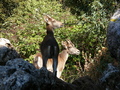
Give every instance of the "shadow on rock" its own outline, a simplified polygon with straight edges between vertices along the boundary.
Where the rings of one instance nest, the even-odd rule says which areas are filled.
[[[108,65],[108,66],[106,70],[104,71],[103,75],[100,79],[100,84],[104,90],[120,90],[120,68],[118,67],[113,66],[111,63],[109,64]]]

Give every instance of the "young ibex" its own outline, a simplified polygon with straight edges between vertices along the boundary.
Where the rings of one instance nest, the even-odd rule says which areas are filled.
[[[58,78],[60,78],[62,72],[65,66],[65,64],[68,58],[69,54],[75,55],[79,55],[80,53],[80,52],[74,45],[70,40],[67,40],[63,42],[62,40],[62,45],[64,48],[60,54],[59,52],[58,60],[57,75]],[[42,57],[43,56],[39,53],[37,54],[36,55],[34,59],[34,62],[33,63],[36,68],[39,69],[43,66]],[[49,59],[47,63],[47,68],[49,71],[53,71],[52,67],[53,63],[53,60],[51,59]]]
[[[53,73],[56,78],[57,68],[58,60],[59,48],[58,44],[55,38],[54,39],[54,35],[53,31],[55,28],[59,28],[63,26],[63,23],[54,19],[47,15],[46,16],[45,14],[44,19],[46,23],[47,34],[44,38],[40,46],[41,54],[42,54],[43,64],[43,68],[44,66],[46,69],[47,65],[46,65],[49,58],[52,58],[53,60]]]

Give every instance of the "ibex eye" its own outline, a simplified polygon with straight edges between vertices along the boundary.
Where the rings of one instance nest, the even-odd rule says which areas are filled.
[[[70,48],[72,47],[67,47]]]

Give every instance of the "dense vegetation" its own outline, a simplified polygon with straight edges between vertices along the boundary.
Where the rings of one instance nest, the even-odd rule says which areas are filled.
[[[55,37],[57,40],[61,49],[62,49],[61,45],[61,41],[66,39],[70,39],[81,52],[80,56],[75,56],[71,55],[68,60],[66,66],[66,67],[62,75],[62,78],[68,82],[70,82],[80,76],[89,75],[95,80],[101,75],[106,66],[108,62],[113,62],[112,58],[110,57],[106,47],[106,31],[110,16],[112,15],[117,8],[119,8],[119,2],[116,1],[118,0],[1,0],[0,3],[0,33],[0,37],[6,38],[10,40],[17,50],[25,60],[27,60],[31,63],[32,63],[34,54],[38,52],[40,52],[39,49],[39,45],[43,38],[46,34],[45,25],[45,23],[43,19],[43,15],[44,13],[49,15],[52,17],[65,23],[65,27],[58,29],[55,30]]]

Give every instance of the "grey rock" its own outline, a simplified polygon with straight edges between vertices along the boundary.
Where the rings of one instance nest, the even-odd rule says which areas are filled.
[[[21,57],[20,56],[14,48],[8,47],[1,45],[0,46],[0,65],[5,65],[8,60],[12,60],[13,59]]]
[[[112,57],[116,59],[116,60],[120,62],[120,9],[118,9],[113,15],[111,18],[111,20],[108,26],[107,33],[107,42],[108,48],[110,52]]]

